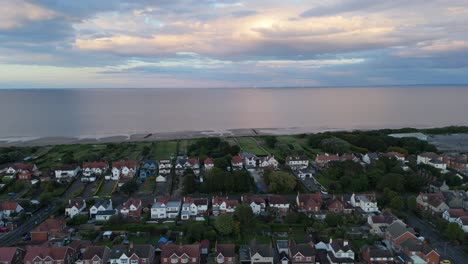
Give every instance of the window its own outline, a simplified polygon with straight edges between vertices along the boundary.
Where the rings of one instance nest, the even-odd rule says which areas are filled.
[[[144,258],[145,259],[141,259],[141,263],[144,264],[146,264],[146,259]]]
[[[311,257],[306,257],[307,262],[308,261],[311,261]]]
[[[45,264],[52,264],[52,261],[45,261]]]
[[[120,262],[122,264],[127,264],[128,263],[128,259],[121,259]]]
[[[131,262],[131,264],[138,264],[138,259],[132,259]]]
[[[97,261],[93,261],[93,264],[100,264],[100,261],[98,259]]]
[[[171,259],[171,263],[175,263],[173,264],[178,263],[178,258],[174,258],[176,257],[172,258]]]

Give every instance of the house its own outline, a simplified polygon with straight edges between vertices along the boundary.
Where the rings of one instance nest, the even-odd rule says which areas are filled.
[[[454,169],[466,175],[468,175],[468,156],[466,155],[461,155],[457,153],[450,153],[442,156],[442,159],[446,164],[448,168]]]
[[[440,192],[436,192],[438,193],[420,193],[417,197],[416,199],[417,205],[420,210],[429,211],[434,214],[441,214],[445,211],[449,209],[448,205],[444,202],[444,197],[442,193]]]
[[[168,198],[162,197],[157,197],[151,208],[151,219],[166,219],[167,217],[167,204],[169,200]]]
[[[300,212],[304,213],[309,216],[313,215],[312,214],[320,211],[322,206],[322,198],[320,193],[308,194],[300,194],[298,193],[296,197],[296,204],[298,212]]]
[[[25,250],[19,247],[0,247],[0,263],[5,264],[21,264],[23,263],[23,259],[25,255]]]
[[[118,210],[116,209],[112,209],[110,210],[100,211],[99,210],[95,216],[95,220],[99,222],[104,222],[110,220],[111,217],[118,214]]]
[[[442,192],[448,192],[449,190],[449,186],[447,185],[445,181],[434,181],[429,184],[429,192],[433,193]]]
[[[320,167],[325,167],[331,162],[333,162],[340,161],[340,157],[339,155],[335,155],[326,153],[324,154],[318,154],[315,160],[316,165]]]
[[[442,215],[443,219],[449,222],[455,222],[457,218],[464,216],[468,216],[464,209],[459,209],[453,208],[455,209],[451,209],[445,210],[443,214]]]
[[[182,175],[187,169],[192,169],[194,173],[194,174],[198,176],[200,172],[200,167],[198,158],[188,158],[184,156],[181,156],[177,157],[175,168],[176,172],[178,175]]]
[[[251,264],[250,251],[250,250],[249,246],[245,245],[240,245],[239,250],[239,260],[240,264]]]
[[[379,212],[378,208],[377,203],[376,197],[374,193],[360,194],[354,194],[354,192],[350,198],[350,202],[353,207],[358,207],[362,209],[365,213],[368,213]]]
[[[439,253],[438,253],[428,245],[422,241],[418,239],[414,238],[410,238],[403,242],[400,245],[404,253],[409,256],[415,256],[415,255],[421,258],[427,263],[439,263],[439,259],[440,257]]]
[[[446,163],[445,163],[441,160],[437,159],[433,159],[431,160],[426,164],[428,165],[443,171],[445,171],[447,170],[447,166]]]
[[[38,173],[38,169],[36,165],[32,163],[27,163],[21,162],[23,163],[17,163],[10,165],[6,171],[7,174],[16,174],[22,172],[28,172],[32,174],[34,174]]]
[[[251,263],[254,264],[265,264],[269,263],[273,264],[274,262],[274,254],[272,246],[269,244],[260,244],[252,243],[250,246],[250,255]]]
[[[32,179],[32,173],[28,171],[21,171],[17,173],[17,179],[21,181],[31,181]],[[6,175],[5,177],[7,177]]]
[[[56,247],[38,246],[34,246],[28,248],[25,255],[23,263],[28,264],[73,264],[75,259],[74,258],[75,253],[71,247],[65,246]]]
[[[201,239],[200,246],[200,251],[201,255],[206,255],[204,256],[208,255],[210,247],[210,241],[206,239],[202,240]]]
[[[31,231],[31,241],[47,241],[56,238],[63,238],[69,236],[65,221],[50,217]]]
[[[216,263],[219,264],[235,264],[237,263],[237,259],[235,251],[235,244],[216,244],[215,247],[215,251],[214,258]]]
[[[153,160],[145,160],[142,164],[141,169],[143,169],[148,170],[152,172],[156,172],[158,168],[158,164],[157,161]]]
[[[394,158],[399,161],[405,161],[405,155],[398,152],[388,152],[381,155],[387,158]]]
[[[139,219],[141,215],[142,209],[142,203],[140,199],[133,198],[129,198],[126,202],[124,202],[119,211],[122,216],[128,218]]]
[[[290,258],[290,263],[293,264],[311,264],[316,263],[315,260],[315,254],[316,254],[314,246],[312,243],[307,243],[296,244],[295,240],[292,239],[287,242],[289,242],[288,249],[288,254]]]
[[[16,202],[12,201],[6,201],[2,203],[1,207],[1,211],[3,215],[3,217],[9,218],[11,216],[16,214],[17,215],[25,210],[24,209],[24,208]]]
[[[327,209],[329,212],[338,213],[343,213],[344,211],[344,204],[342,200],[338,198],[334,197],[332,197],[332,199],[327,200],[325,204]]]
[[[378,160],[379,158],[378,154],[376,153],[367,153],[362,157],[362,161],[367,164],[371,164],[373,162]]]
[[[54,171],[55,175],[56,181],[60,182],[69,181],[73,178],[75,178],[79,172],[80,171],[80,167],[76,165],[70,165],[72,164],[68,165],[64,165],[55,169]]]
[[[232,199],[227,198],[229,197],[214,196],[212,199],[212,212],[214,216],[217,216],[221,214],[233,214],[238,204],[238,200]]]
[[[161,159],[163,160],[159,160],[159,165],[158,170],[159,168],[159,174],[162,175],[166,175],[170,174],[172,167],[172,163],[170,159]]]
[[[113,210],[112,200],[110,199],[96,199],[94,205],[90,207],[89,211],[90,217],[90,219],[95,219],[98,212]]]
[[[394,252],[391,250],[381,245],[374,245],[370,246],[364,246],[361,250],[362,259],[368,264],[381,264],[394,263]]]
[[[257,167],[257,156],[251,153],[245,152],[243,152],[242,155],[243,163],[246,169],[247,168],[253,168]]]
[[[351,248],[348,241],[347,240],[339,239],[330,239],[330,241],[328,245],[328,248],[327,259],[331,262],[329,263],[350,264],[356,263],[354,262],[355,256],[354,252]]]
[[[204,217],[204,215],[208,210],[208,200],[209,199],[205,198],[184,197],[183,200],[182,208],[181,213],[181,219],[183,220],[187,220],[192,217]]]
[[[277,211],[279,216],[284,216],[288,214],[289,212],[290,204],[284,196],[278,195],[273,195],[268,198],[268,203],[269,207]]]
[[[243,161],[242,157],[237,155],[238,156],[233,156],[231,160],[232,169],[235,170],[241,170],[243,167]]]
[[[422,153],[418,155],[417,156],[417,164],[426,164],[428,165],[431,160],[438,160],[442,161],[442,157],[441,157],[437,154],[433,152],[424,152],[426,153]]]
[[[266,203],[264,199],[260,197],[247,195],[245,195],[241,197],[241,201],[244,203],[248,204],[251,207],[252,211],[255,215],[259,215],[264,212],[265,212],[266,208]]]
[[[275,158],[274,156],[267,156],[265,157],[260,157],[259,160],[259,167],[262,168],[268,168],[277,169],[279,164],[279,163]]]
[[[400,250],[401,248],[400,244],[409,239],[417,239],[417,237],[413,234],[415,233],[413,229],[407,227],[407,225],[401,220],[396,220],[391,224],[387,227],[385,237],[391,247],[396,250]]]
[[[119,180],[121,176],[127,178],[133,178],[136,172],[137,168],[137,162],[133,160],[120,160],[122,161],[118,161],[112,162],[112,180]]]
[[[86,247],[80,258],[80,259],[75,262],[77,264],[107,264],[107,263],[109,259],[111,250],[106,246],[89,246],[87,247]]]
[[[113,246],[111,250],[109,255],[109,259],[107,263],[112,264],[149,264],[154,263],[155,257],[155,250],[153,246],[148,244],[140,245],[135,245],[131,244],[128,246],[121,245]]]
[[[315,173],[315,170],[311,168],[310,169],[308,168],[304,168],[306,169],[302,169],[298,170],[297,175],[299,178],[303,180],[307,178],[313,178],[313,174]]]
[[[386,210],[381,213],[382,214],[376,215],[369,215],[367,219],[368,224],[370,227],[370,233],[373,234],[380,236],[384,236],[386,231],[387,227],[394,222],[394,221],[398,219],[390,212]]]
[[[181,200],[179,199],[169,199],[167,203],[166,210],[167,214],[167,218],[173,219],[178,217],[181,209]]]
[[[460,216],[462,217],[458,217],[455,221],[465,233],[468,233],[468,216]]]
[[[70,199],[68,204],[66,205],[65,210],[65,217],[69,217],[72,218],[76,215],[81,213],[82,211],[86,209],[86,201],[83,199],[78,198],[74,199]]]
[[[309,165],[309,160],[306,156],[302,155],[303,156],[290,156],[286,157],[286,165],[287,165],[292,168],[297,169],[303,169],[308,167]]]
[[[162,247],[161,255],[161,259],[160,263],[165,264],[200,264],[200,245],[197,244],[185,245],[167,244]]]
[[[99,176],[105,173],[109,168],[109,166],[107,162],[101,162],[97,161],[95,162],[84,162],[82,165],[82,172],[83,178],[88,179],[92,178],[95,180],[96,177],[91,177],[93,176]],[[90,181],[88,180],[83,180],[86,181]]]
[[[205,171],[207,171],[211,170],[214,166],[214,159],[210,157],[206,158],[204,161],[204,165]]]

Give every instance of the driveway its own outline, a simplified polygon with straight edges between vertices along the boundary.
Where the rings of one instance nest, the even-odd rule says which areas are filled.
[[[440,236],[439,231],[434,228],[419,218],[413,215],[409,215],[408,220],[408,225],[420,229],[420,235],[428,239],[433,247],[434,247],[441,256],[441,260],[449,258],[453,263],[464,263],[468,260],[468,256],[461,247],[452,245],[452,244],[446,241]]]

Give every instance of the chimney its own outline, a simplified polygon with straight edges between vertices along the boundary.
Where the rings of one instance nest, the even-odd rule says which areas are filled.
[[[133,250],[133,245],[134,247],[133,241],[132,241],[129,246],[129,249],[132,250]]]
[[[348,241],[346,240],[343,241],[343,246],[347,246],[348,245]]]

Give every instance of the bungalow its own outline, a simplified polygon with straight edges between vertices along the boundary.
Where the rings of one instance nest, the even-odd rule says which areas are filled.
[[[433,212],[431,213],[435,214],[441,214],[445,211],[449,209],[448,205],[444,202],[444,198],[443,193],[439,192],[437,193],[421,193],[417,196],[416,201],[417,201],[417,205],[421,210]]]
[[[233,156],[231,160],[232,169],[235,170],[241,170],[243,167],[243,161],[242,157],[237,155],[238,156]]]
[[[162,247],[161,256],[161,260],[160,260],[162,264],[200,264],[200,245],[198,244],[184,245],[168,244],[163,246]]]
[[[300,212],[304,213],[310,217],[313,214],[321,211],[322,203],[322,198],[320,193],[308,194],[300,194],[298,193],[296,197],[296,204],[298,212]]]
[[[113,246],[111,250],[109,255],[109,259],[107,263],[112,264],[150,264],[154,262],[155,258],[155,250],[153,246],[148,244],[140,245],[135,245],[131,244],[130,246],[126,246],[122,245]]]
[[[284,216],[288,214],[289,212],[290,204],[284,196],[278,195],[273,195],[268,198],[268,204],[270,208],[274,209],[278,212],[279,216]]]
[[[183,220],[187,220],[192,217],[203,217],[204,215],[208,210],[208,199],[206,198],[202,198],[184,197],[183,200],[181,215],[181,219]]]
[[[293,240],[289,240],[288,251],[289,249],[288,254],[290,257],[290,263],[293,264],[311,264],[316,263],[315,260],[315,249],[313,244],[312,243],[304,244],[306,243],[296,244],[296,241],[292,239]]]
[[[161,159],[163,160],[159,160],[159,174],[161,175],[165,175],[170,174],[172,167],[172,163],[170,159]]]
[[[259,167],[262,168],[268,168],[277,169],[279,164],[279,163],[275,158],[274,156],[267,156],[265,157],[260,157],[259,160]]]
[[[12,201],[6,201],[2,203],[1,207],[1,211],[3,215],[3,217],[8,218],[14,214],[18,215],[20,213],[24,211],[24,209],[21,205],[16,202]]]
[[[77,264],[107,264],[107,263],[109,259],[111,250],[106,246],[89,246],[87,247],[86,247],[80,258],[80,259],[75,262]]]
[[[442,215],[443,219],[449,222],[456,222],[456,219],[463,216],[468,216],[464,209],[448,209],[447,211],[446,209]]]
[[[29,247],[24,258],[24,263],[27,264],[70,264],[74,264],[74,256],[75,252],[71,247],[65,246],[53,247],[49,247],[42,245],[44,246],[37,246]]]
[[[31,231],[31,241],[47,241],[56,238],[63,238],[69,236],[65,221],[54,218],[48,218],[46,220]]]
[[[243,163],[246,169],[247,168],[253,168],[257,167],[257,156],[251,153],[245,152],[243,152],[242,155]]]
[[[215,251],[214,258],[216,263],[219,264],[235,264],[237,263],[237,259],[235,251],[235,244],[216,244],[215,247]]]
[[[119,211],[122,216],[126,218],[128,218],[139,219],[141,215],[142,209],[142,203],[140,199],[133,198],[129,198],[126,202],[124,202]]]
[[[101,175],[106,172],[109,168],[109,166],[107,162],[101,162],[95,161],[97,162],[84,162],[82,166],[82,173],[84,177],[89,177],[93,175]]]
[[[214,166],[214,162],[213,158],[208,157],[208,159],[207,157],[204,161],[204,165],[205,171],[210,171]]]
[[[76,215],[80,214],[82,211],[86,209],[86,201],[83,199],[77,198],[75,199],[70,199],[69,202],[65,208],[65,217],[69,217],[72,218]]]
[[[269,244],[258,244],[252,243],[250,246],[250,255],[251,263],[254,264],[265,264],[269,263],[273,264],[274,262],[274,254],[272,246]]]
[[[23,248],[17,247],[0,247],[0,263],[5,264],[21,264],[23,263],[23,259],[25,255],[25,251]]]
[[[391,250],[386,248],[386,247],[379,245],[373,245],[371,246],[367,246],[363,247],[361,251],[362,259],[368,264],[379,264],[394,263],[394,252]]]
[[[358,207],[362,209],[365,213],[368,213],[379,212],[377,204],[377,202],[375,194],[374,193],[354,194],[354,192],[350,198],[350,202],[353,207]]]
[[[55,177],[57,182],[60,182],[69,181],[73,178],[77,176],[78,172],[80,171],[80,167],[76,165],[64,165],[55,169]]]
[[[401,220],[396,220],[391,224],[387,227],[385,237],[391,247],[396,250],[400,250],[401,248],[401,244],[405,241],[409,239],[417,239],[417,237],[413,234],[415,233],[413,229],[407,227],[407,225]]]
[[[127,178],[133,178],[136,172],[137,168],[137,162],[133,160],[127,160],[129,161],[121,160],[123,161],[118,161],[112,162],[112,180],[119,180],[121,176]]]
[[[247,195],[245,195],[241,197],[241,201],[244,203],[248,204],[251,207],[252,211],[255,215],[259,215],[264,212],[265,212],[266,207],[266,203],[264,199],[260,197],[253,196]]]
[[[286,157],[286,165],[287,165],[292,168],[296,169],[300,169],[307,168],[309,165],[309,160],[306,156],[302,155],[303,156],[290,156]]]
[[[113,210],[112,200],[110,199],[96,199],[94,205],[89,209],[90,219],[94,219],[98,213],[98,212],[102,212],[106,211]]]
[[[221,214],[233,214],[238,204],[238,200],[232,199],[230,199],[227,197],[214,196],[212,199],[212,212],[214,216],[217,216]]]

